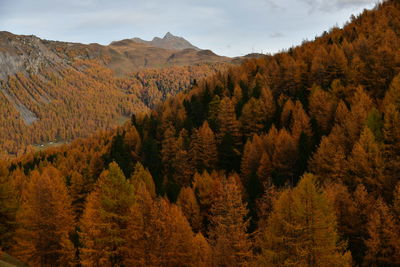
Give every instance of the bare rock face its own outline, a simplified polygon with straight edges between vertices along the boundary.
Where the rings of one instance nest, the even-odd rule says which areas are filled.
[[[9,76],[19,72],[26,73],[37,73],[40,68],[52,66],[57,63],[61,63],[61,59],[44,45],[41,40],[35,36],[22,36],[16,35],[6,32],[0,32],[0,79],[5,79]]]
[[[138,43],[148,44],[148,45],[165,49],[172,50],[180,50],[189,49],[200,50],[199,48],[193,45],[188,41],[181,37],[176,36],[172,34],[168,31],[163,38],[155,37],[154,37],[152,41],[146,41],[139,38],[132,38],[131,40]]]

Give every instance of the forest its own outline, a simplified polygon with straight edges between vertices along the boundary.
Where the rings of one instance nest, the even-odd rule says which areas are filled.
[[[102,64],[99,60],[79,59],[73,61],[72,66],[54,66],[54,68],[43,68],[39,74],[31,73],[27,75],[20,73],[9,76],[7,80],[0,81],[0,85],[9,97],[8,100],[5,94],[0,94],[0,151],[0,157],[18,156],[35,150],[33,145],[44,144],[50,142],[68,142],[80,137],[86,137],[98,130],[113,128],[118,125],[118,121],[137,112],[145,112],[167,97],[186,90],[197,80],[213,74],[218,70],[222,70],[227,67],[222,63],[201,64],[189,66],[174,66],[158,69],[146,69],[131,73],[123,77],[117,77],[113,71]],[[19,109],[23,106],[33,115],[32,121],[21,119]]]
[[[190,89],[166,97],[165,101],[154,101],[151,94],[144,97],[151,108],[148,112],[132,115],[129,121],[119,128],[100,131],[90,137],[78,139],[69,144],[37,152],[31,152],[0,162],[0,250],[32,266],[339,266],[400,266],[400,1],[388,0],[352,18],[343,28],[333,28],[311,41],[277,54],[247,60],[239,66],[228,67],[190,84]],[[159,75],[148,71],[134,78],[145,82]],[[172,88],[167,81],[164,88]]]

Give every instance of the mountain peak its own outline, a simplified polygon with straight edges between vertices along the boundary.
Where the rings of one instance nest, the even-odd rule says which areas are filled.
[[[167,39],[177,37],[175,36],[169,32],[167,32],[163,38],[163,39]]]
[[[167,32],[164,36],[163,38],[158,37],[154,37],[151,41],[145,41],[139,38],[133,38],[131,39],[132,41],[142,43],[161,48],[172,50],[180,50],[189,49],[200,50],[199,48],[193,45],[189,42],[183,38],[178,36],[173,35],[171,32]]]

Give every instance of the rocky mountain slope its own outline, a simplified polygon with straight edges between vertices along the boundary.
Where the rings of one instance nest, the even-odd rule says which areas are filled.
[[[151,46],[167,49],[172,50],[178,50],[189,49],[200,50],[199,48],[193,45],[188,41],[181,37],[175,36],[169,32],[167,32],[163,38],[155,37],[154,37],[152,41],[147,41],[143,40],[137,37],[130,39],[135,42],[140,43],[147,44]]]
[[[117,41],[107,46],[96,44],[83,44],[43,40],[35,36],[14,35],[8,32],[0,32],[0,150],[5,154],[14,154],[31,144],[40,145],[56,141],[66,141],[86,136],[97,130],[110,128],[124,121],[132,114],[140,112],[147,112],[148,108],[170,96],[188,88],[196,81],[226,67],[224,63],[230,63],[233,59],[216,55],[212,51],[191,49],[177,50],[166,49],[128,40]]]

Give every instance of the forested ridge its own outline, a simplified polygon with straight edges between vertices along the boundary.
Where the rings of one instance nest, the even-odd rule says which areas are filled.
[[[67,145],[21,156],[1,163],[0,171],[0,244],[2,250],[33,266],[66,266],[71,265],[94,266],[400,266],[400,4],[398,0],[389,0],[351,19],[342,29],[334,28],[314,40],[280,53],[246,61],[240,66],[220,71],[210,77],[193,82],[191,90],[169,97],[163,102],[150,102],[153,109],[146,113],[133,115],[130,121],[117,129],[99,132],[91,137],[74,141]],[[155,75],[150,72],[137,77],[144,82]]]
[[[204,64],[189,66],[174,66],[158,69],[145,69],[119,77],[110,69],[104,66],[99,60],[75,59],[70,63],[71,67],[57,65],[53,68],[45,68],[38,73],[23,74],[19,73],[10,76],[5,80],[0,82],[0,123],[0,148],[3,152],[1,156],[6,156],[22,154],[33,150],[32,145],[63,141],[68,142],[76,138],[88,136],[98,130],[110,129],[116,126],[121,118],[128,117],[138,112],[144,112],[169,96],[188,89],[197,79],[203,78],[225,68],[223,63]]]

